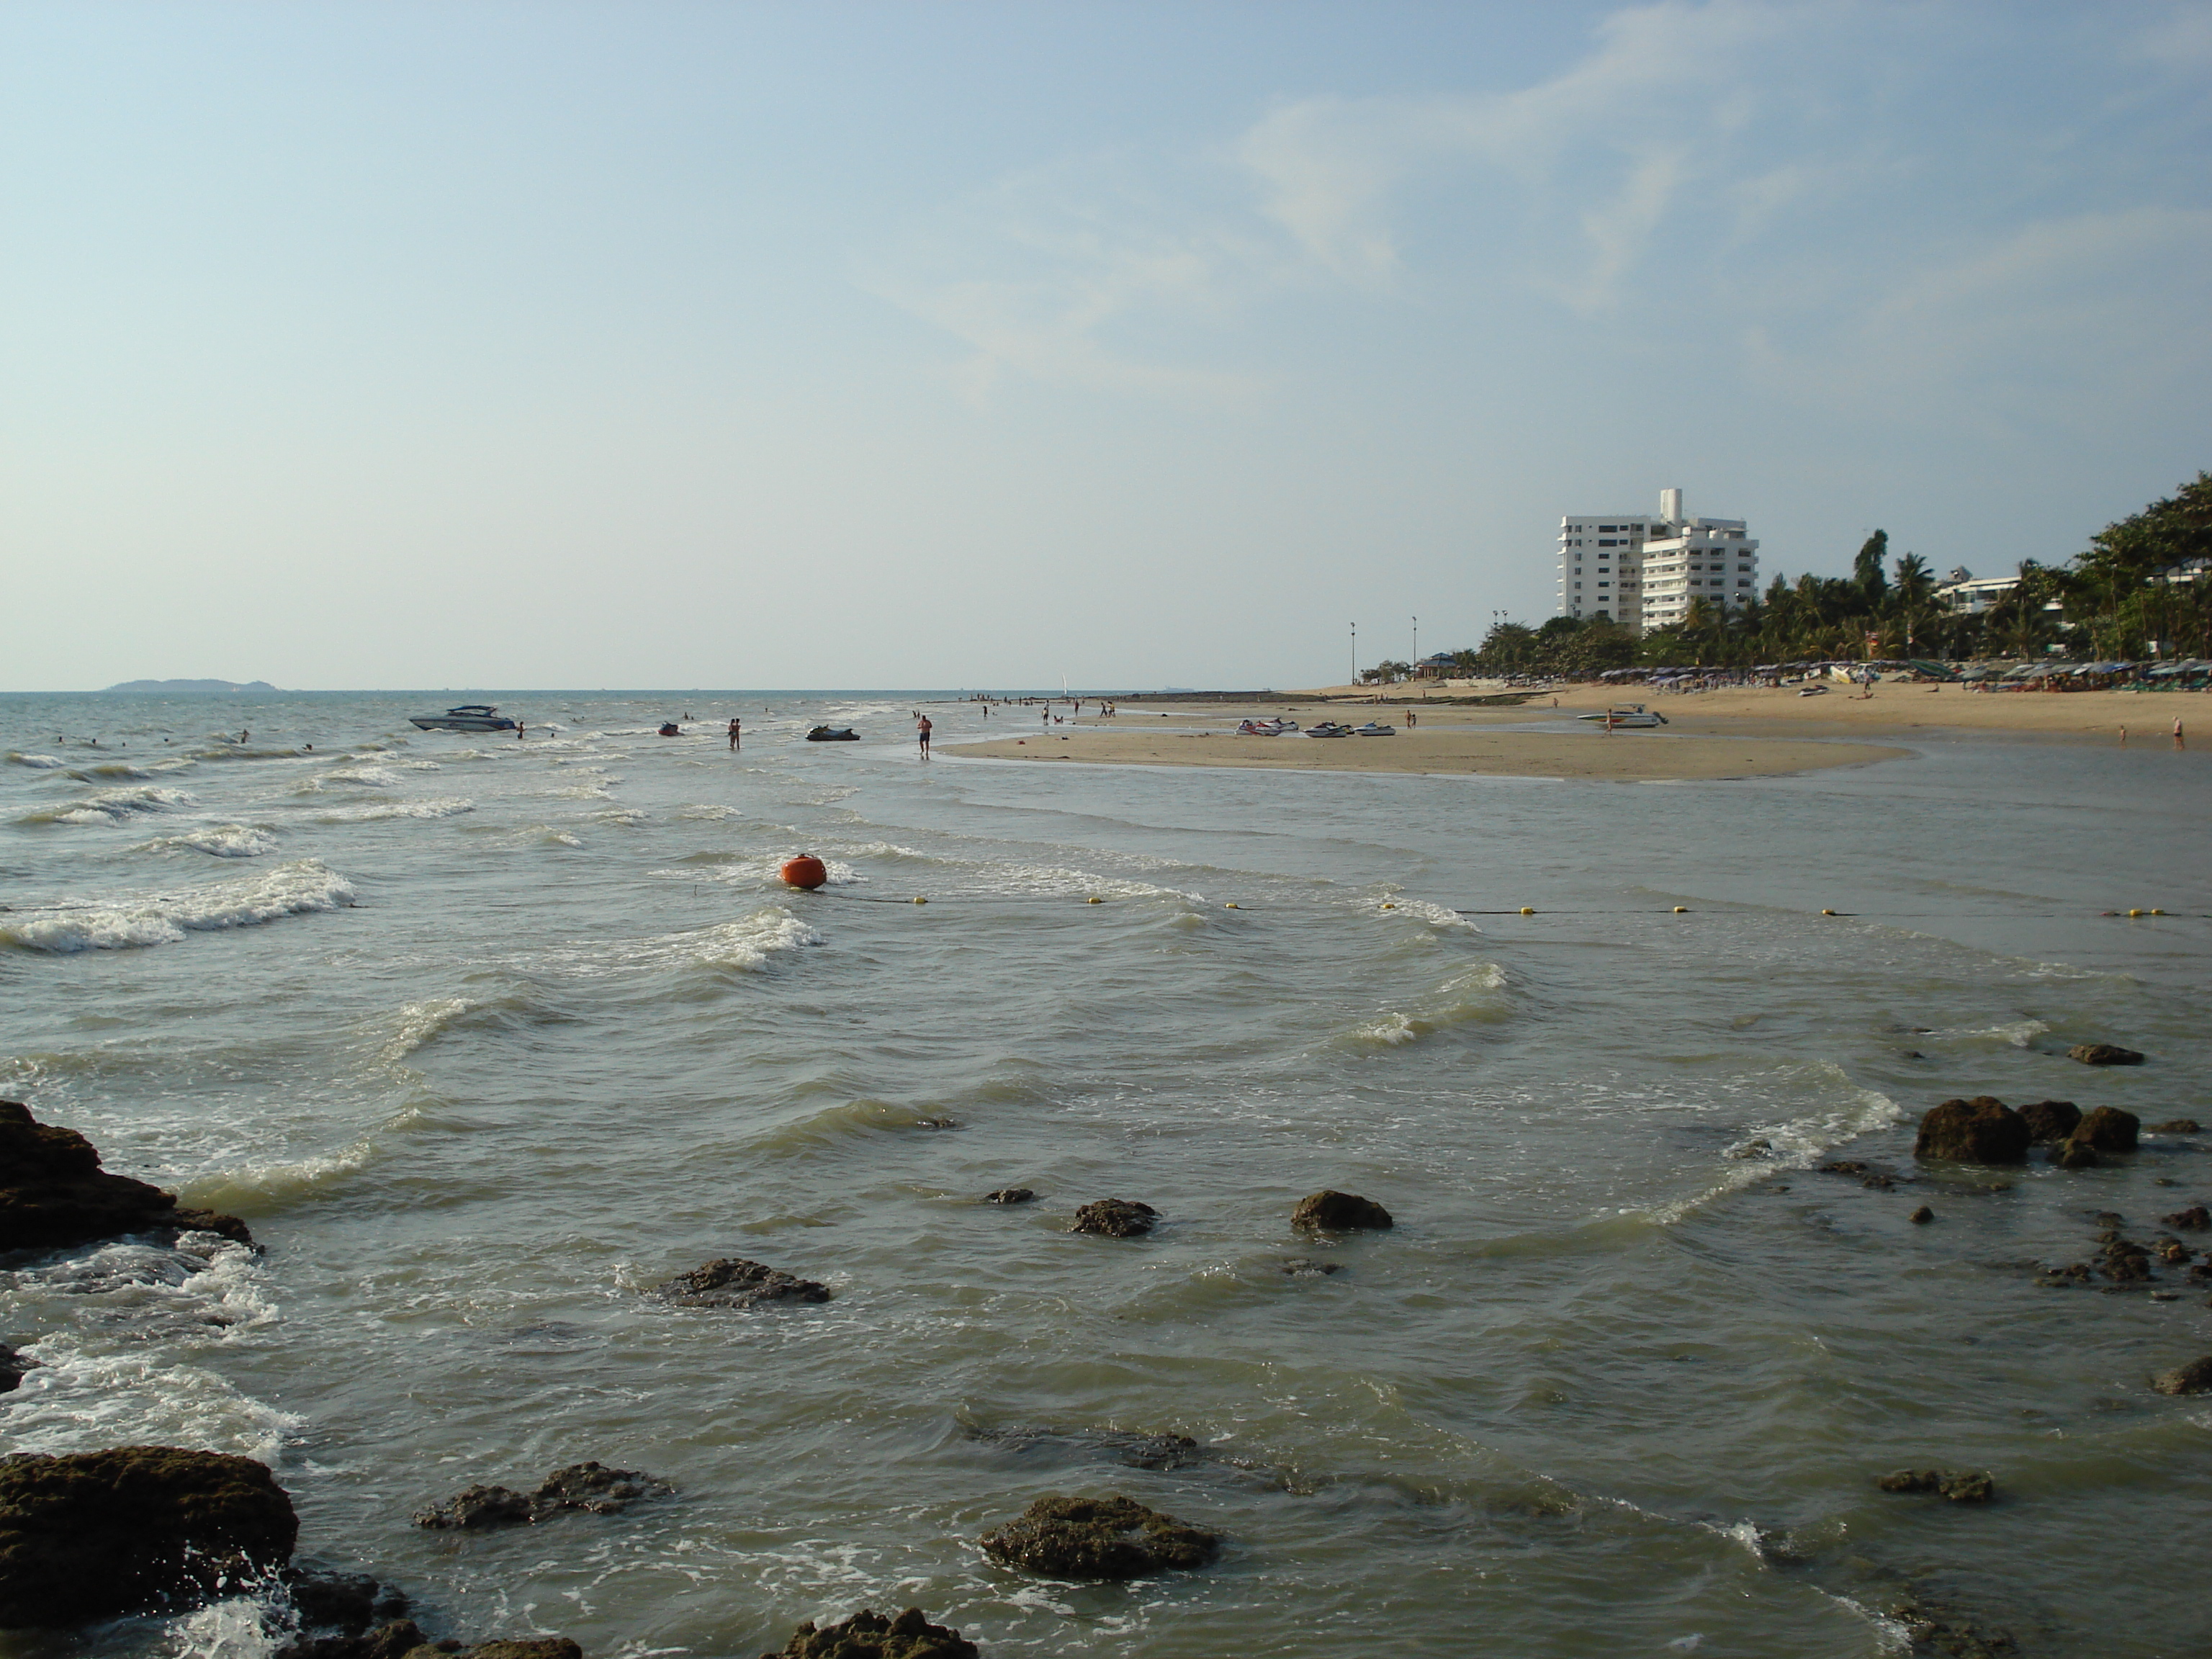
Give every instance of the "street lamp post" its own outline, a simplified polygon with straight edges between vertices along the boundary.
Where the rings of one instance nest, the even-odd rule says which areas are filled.
[[[1352,676],[1351,684],[1356,686],[1358,679],[1358,673],[1357,663],[1357,625],[1355,621],[1350,624],[1352,663]]]

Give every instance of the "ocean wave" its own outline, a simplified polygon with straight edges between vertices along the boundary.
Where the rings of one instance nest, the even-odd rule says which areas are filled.
[[[276,849],[276,838],[264,828],[246,824],[232,823],[203,828],[140,843],[131,850],[153,852],[174,849],[196,851],[218,858],[248,858],[263,856]]]
[[[314,813],[315,821],[328,823],[367,822],[393,819],[438,819],[475,811],[475,801],[464,798],[434,798],[412,801],[373,803],[356,806],[333,808]]]
[[[1713,1200],[1773,1177],[1779,1170],[1806,1168],[1841,1144],[1900,1121],[1905,1115],[1894,1101],[1875,1091],[1858,1090],[1850,1099],[1830,1109],[1751,1129],[1749,1138],[1723,1154],[1729,1165],[1718,1179],[1696,1194],[1643,1210],[1644,1218],[1662,1226],[1679,1222]],[[1746,1151],[1764,1141],[1763,1156],[1746,1157]]]
[[[34,769],[51,769],[65,768],[67,763],[61,758],[40,753],[10,750],[4,754],[5,763]]]
[[[175,811],[195,805],[194,798],[182,791],[151,785],[106,789],[70,800],[37,807],[18,815],[14,822],[25,825],[40,823],[120,824],[137,816]]]
[[[136,763],[118,761],[66,769],[65,775],[78,781],[89,783],[115,780],[145,780],[161,775],[189,769],[192,764],[190,761],[179,759],[170,763],[143,766]]]
[[[1448,908],[1422,900],[1395,897],[1388,901],[1394,908],[1394,914],[1402,915],[1439,929],[1479,933],[1480,930],[1473,921]]]
[[[463,998],[440,998],[405,1004],[388,1019],[388,1033],[377,1048],[377,1059],[387,1064],[397,1064],[452,1027],[459,1020],[482,1004]]]
[[[302,1419],[246,1395],[216,1372],[187,1364],[166,1364],[141,1349],[122,1353],[98,1351],[70,1333],[46,1336],[26,1352],[41,1362],[8,1397],[7,1415],[10,1450],[62,1454],[102,1449],[118,1445],[153,1443],[248,1456],[269,1464],[279,1463],[285,1445],[302,1427]]]
[[[2024,1018],[2016,1021],[2002,1022],[1992,1026],[1975,1028],[1966,1027],[1935,1030],[1920,1034],[1935,1038],[1998,1042],[2013,1048],[2027,1048],[2036,1037],[2048,1032],[2051,1028],[2048,1023],[2032,1018]]]
[[[556,948],[542,958],[549,967],[572,973],[595,975],[686,963],[753,972],[765,968],[777,953],[823,943],[819,932],[780,906],[770,906],[739,919],[667,935]]]
[[[190,933],[253,926],[291,915],[338,909],[352,903],[356,894],[348,880],[312,858],[283,865],[260,874],[212,883],[181,892],[73,905],[31,920],[0,923],[0,945],[50,954],[141,947],[180,941]]]
[[[778,1158],[799,1157],[858,1143],[887,1133],[908,1132],[939,1133],[953,1126],[941,1114],[872,1099],[847,1101],[774,1127],[754,1139],[747,1148],[751,1156]]]
[[[1411,1042],[1460,1024],[1505,1018],[1511,1012],[1510,1002],[1497,994],[1507,982],[1504,969],[1498,963],[1482,963],[1454,974],[1424,995],[1413,1000],[1409,1011],[1387,1010],[1332,1039],[1332,1046],[1353,1049],[1391,1048]]]

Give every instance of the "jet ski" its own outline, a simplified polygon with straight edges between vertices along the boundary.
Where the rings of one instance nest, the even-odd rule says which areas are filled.
[[[1295,724],[1279,719],[1259,720],[1247,719],[1240,722],[1237,734],[1272,737],[1298,730]]]
[[[1305,730],[1304,735],[1312,738],[1336,738],[1352,734],[1352,727],[1335,721],[1323,720],[1309,726]]]
[[[680,736],[680,727],[673,721],[662,723],[658,729],[658,735],[664,738]]]
[[[805,740],[811,742],[838,742],[860,740],[857,732],[851,727],[838,728],[823,725],[810,729],[805,735]]]
[[[1616,706],[1601,713],[1587,714],[1576,717],[1582,721],[1602,724],[1614,729],[1638,729],[1656,727],[1668,723],[1664,715],[1647,711],[1643,704]]]
[[[1353,730],[1353,734],[1364,737],[1382,736],[1393,736],[1396,734],[1395,726],[1370,721]]]

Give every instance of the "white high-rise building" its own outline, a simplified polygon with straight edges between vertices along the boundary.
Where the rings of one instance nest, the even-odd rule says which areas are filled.
[[[1759,542],[1748,537],[1744,520],[1686,517],[1680,489],[1662,491],[1659,515],[1603,514],[1563,518],[1558,543],[1558,613],[1583,620],[1602,616],[1640,632],[1681,621],[1696,597],[1733,610],[1757,593]]]

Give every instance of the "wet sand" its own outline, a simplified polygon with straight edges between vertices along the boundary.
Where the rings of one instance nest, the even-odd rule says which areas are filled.
[[[1705,780],[1765,775],[1869,763],[1906,757],[1910,750],[1864,743],[1676,734],[1656,730],[1606,732],[1595,726],[1559,732],[1477,729],[1424,720],[1419,729],[1389,738],[1309,738],[1295,733],[1271,738],[1180,729],[1154,711],[1150,725],[1139,725],[1125,714],[1118,721],[1024,738],[939,747],[943,757],[1129,765],[1177,765],[1437,775],[1486,775],[1626,781]]]

